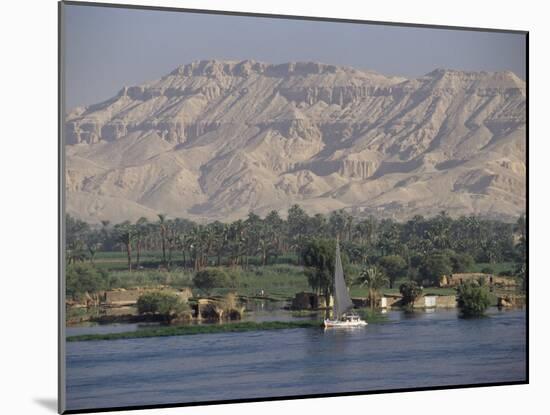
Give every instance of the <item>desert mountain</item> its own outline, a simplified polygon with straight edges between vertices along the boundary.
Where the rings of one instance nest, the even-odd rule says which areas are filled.
[[[524,81],[511,72],[471,72],[437,69],[419,78],[409,80],[346,67],[302,62],[275,65],[251,61],[234,62],[209,60],[187,64],[154,82],[124,88],[114,97],[99,104],[72,110],[65,118],[67,212],[91,222],[107,219],[115,222],[142,216],[153,218],[159,213],[199,220],[232,220],[246,216],[250,210],[262,215],[273,209],[283,211],[296,202],[310,213],[326,213],[343,207],[356,214],[405,219],[416,214],[431,215],[445,209],[450,215],[474,214],[488,217],[510,219],[526,210],[526,101]]]

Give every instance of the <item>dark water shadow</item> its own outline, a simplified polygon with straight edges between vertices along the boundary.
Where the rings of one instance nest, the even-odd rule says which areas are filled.
[[[492,317],[489,315],[485,314],[475,315],[471,315],[460,313],[458,313],[458,318],[462,320],[478,320],[489,319]]]
[[[57,413],[58,406],[57,405],[57,399],[53,398],[35,398],[34,401],[35,402],[41,406],[51,411],[52,412]]]

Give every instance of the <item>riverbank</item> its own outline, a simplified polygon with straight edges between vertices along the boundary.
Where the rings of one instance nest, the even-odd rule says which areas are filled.
[[[76,341],[108,340],[141,338],[204,334],[232,332],[238,332],[300,328],[321,327],[322,322],[315,320],[307,320],[305,321],[287,321],[251,322],[226,323],[222,324],[187,325],[181,326],[161,326],[153,328],[147,328],[129,332],[101,334],[92,334],[71,336],[67,337],[67,341],[71,342]]]
[[[129,332],[102,333],[67,336],[67,342],[127,339],[189,335],[234,332],[261,331],[298,328],[310,328],[321,327],[322,323],[321,319],[314,319],[312,320],[284,321],[263,321],[259,322],[247,321],[217,324],[217,323],[194,325],[161,326],[144,328]],[[368,310],[360,310],[359,313],[370,324],[382,323],[388,319],[385,315]]]

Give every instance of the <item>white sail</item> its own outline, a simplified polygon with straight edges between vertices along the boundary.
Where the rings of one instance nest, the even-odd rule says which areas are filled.
[[[352,308],[353,304],[346,286],[343,270],[338,239],[337,238],[336,245],[335,270],[334,275],[334,314],[333,319],[340,319],[342,315]]]

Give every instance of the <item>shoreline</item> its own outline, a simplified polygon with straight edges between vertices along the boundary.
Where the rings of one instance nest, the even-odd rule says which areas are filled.
[[[305,321],[274,321],[257,323],[255,322],[246,322],[200,325],[170,326],[165,326],[141,329],[130,332],[99,334],[90,334],[69,336],[65,339],[68,342],[129,339],[155,337],[162,337],[186,335],[207,334],[237,332],[272,330],[299,328],[307,328],[322,327],[322,321],[318,320],[307,320]]]
[[[200,324],[164,325],[139,329],[132,331],[110,333],[92,334],[79,334],[66,337],[67,342],[128,339],[154,337],[160,337],[203,334],[256,331],[274,330],[298,328],[323,328],[323,318],[308,320],[303,319],[291,321],[265,321],[261,322],[249,321],[225,322],[218,324],[214,323],[208,324]],[[368,309],[359,310],[359,315],[363,318],[370,324],[375,324],[387,322],[387,316],[381,313],[375,312]]]
[[[299,328],[322,328],[324,323],[320,320],[280,321],[274,321],[256,322],[250,321],[230,323],[195,325],[162,326],[140,329],[128,332],[96,334],[87,334],[68,336],[65,341],[70,342],[111,340],[174,336],[204,334],[257,331],[277,330]],[[386,317],[379,314],[370,314],[365,316],[369,324],[376,324],[386,322]]]

